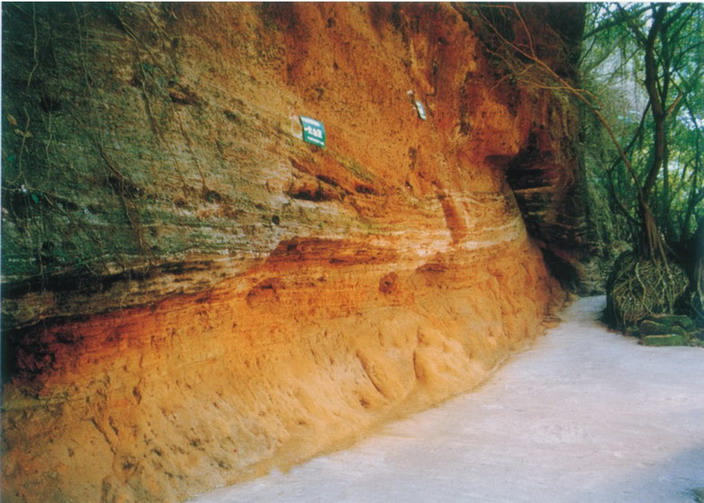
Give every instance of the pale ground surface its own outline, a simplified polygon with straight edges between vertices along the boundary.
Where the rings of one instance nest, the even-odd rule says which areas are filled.
[[[350,449],[310,461],[284,474],[277,472],[259,479],[199,496],[193,503],[284,502],[426,503],[431,502],[600,502],[667,503],[695,501],[692,489],[704,487],[704,349],[687,347],[657,348],[638,346],[635,340],[607,331],[596,321],[604,302],[603,296],[578,300],[562,316],[565,321],[495,374],[480,390],[454,398],[438,407],[394,423]]]

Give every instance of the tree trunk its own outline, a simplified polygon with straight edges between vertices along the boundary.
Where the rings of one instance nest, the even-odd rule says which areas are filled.
[[[695,253],[693,271],[691,281],[694,292],[693,305],[698,322],[700,326],[704,326],[704,217],[700,217],[698,221],[698,225],[693,239],[694,243],[693,249]]]
[[[663,26],[664,19],[668,8],[667,4],[660,4],[653,8],[653,22],[649,31],[645,46],[645,84],[651,104],[654,123],[654,142],[652,163],[642,189],[639,203],[643,225],[644,251],[647,256],[654,256],[658,249],[663,249],[662,239],[656,225],[648,204],[650,196],[665,156],[666,134],[665,126],[666,114],[662,97],[658,90],[657,81],[658,77],[655,50],[655,42]]]
[[[665,132],[665,122],[666,114],[662,100],[657,88],[657,66],[655,56],[655,41],[662,27],[668,4],[659,4],[653,14],[653,22],[646,41],[645,54],[645,84],[650,100],[654,123],[654,146],[652,163],[643,187],[643,202],[647,203],[664,158],[666,137]]]

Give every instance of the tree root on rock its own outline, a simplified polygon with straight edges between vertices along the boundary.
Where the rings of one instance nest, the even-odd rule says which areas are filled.
[[[630,253],[621,257],[617,262],[607,284],[607,319],[621,330],[637,323],[648,316],[659,314],[674,314],[678,303],[687,290],[689,281],[685,272],[680,266],[668,260],[643,258]]]

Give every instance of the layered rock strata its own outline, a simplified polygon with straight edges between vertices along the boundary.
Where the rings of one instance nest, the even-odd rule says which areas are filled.
[[[575,135],[570,104],[547,91],[506,86],[492,71],[484,49],[462,13],[447,5],[276,4],[50,5],[3,5],[4,27],[3,128],[3,499],[10,501],[179,501],[199,491],[251,477],[345,445],[389,419],[434,404],[480,383],[505,357],[541,332],[541,322],[561,300],[562,290],[547,270],[540,250],[530,237],[506,173],[533,169],[521,155],[539,137],[543,151],[555,153],[551,167],[564,180],[575,180],[574,156],[558,154]],[[328,134],[325,149],[301,142],[299,115],[323,120]],[[544,204],[552,212],[575,183],[560,183]],[[426,106],[427,120],[420,119],[407,91]]]

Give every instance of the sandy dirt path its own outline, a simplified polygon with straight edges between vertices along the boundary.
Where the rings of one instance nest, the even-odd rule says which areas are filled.
[[[581,299],[562,314],[564,322],[514,358],[477,391],[454,398],[440,406],[389,425],[351,449],[314,459],[283,474],[278,472],[238,486],[218,490],[191,500],[196,503],[273,502],[407,502],[600,502],[667,503],[696,501],[692,489],[704,487],[704,349],[687,347],[657,348],[639,346],[634,339],[608,332],[597,320],[604,303],[603,296]]]

